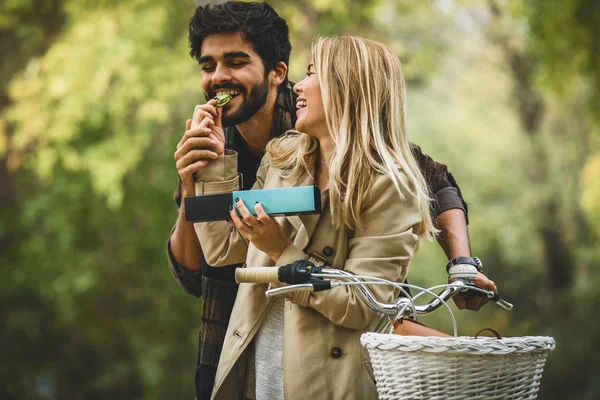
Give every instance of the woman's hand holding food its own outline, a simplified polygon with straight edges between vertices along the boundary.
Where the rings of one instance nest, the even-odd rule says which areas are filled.
[[[276,262],[287,247],[290,242],[280,224],[266,213],[260,203],[254,204],[255,216],[251,213],[241,199],[236,199],[236,205],[241,215],[241,218],[238,214],[235,207],[231,206],[230,209],[231,224],[259,250],[267,254],[272,260]]]
[[[192,119],[186,121],[186,131],[182,138],[178,144],[177,149],[174,155],[178,172],[182,182],[182,193],[184,197],[189,196],[193,196],[195,194],[193,174],[205,166],[211,161],[215,159],[224,152],[224,131],[222,125],[222,111],[216,107],[218,100],[216,98],[203,105],[197,105],[194,112]]]

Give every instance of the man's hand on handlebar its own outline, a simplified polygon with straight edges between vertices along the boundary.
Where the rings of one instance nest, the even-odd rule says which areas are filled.
[[[477,311],[490,300],[486,297],[478,296],[471,291],[466,293],[460,292],[453,297],[456,307],[461,310],[465,309]],[[497,288],[494,282],[488,278],[483,273],[478,272],[476,277],[471,279],[471,282],[483,289],[491,290],[497,293]],[[448,283],[451,283],[457,279],[448,279]]]

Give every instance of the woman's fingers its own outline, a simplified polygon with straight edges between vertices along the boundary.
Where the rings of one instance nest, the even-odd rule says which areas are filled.
[[[273,220],[265,211],[261,203],[260,202],[256,202],[254,208],[256,215],[257,220],[260,221],[261,224],[266,225],[270,225],[273,221]]]
[[[271,224],[273,220],[271,218],[264,210],[259,202],[255,204],[255,208],[256,216],[251,213],[243,201],[237,197],[235,200],[236,207],[231,206],[230,215],[232,223],[245,237],[251,240],[257,235],[262,235],[267,224]],[[237,211],[237,210],[239,210],[239,216]]]
[[[248,229],[248,226],[243,222],[234,206],[230,206],[230,216],[231,222],[235,227],[241,233],[245,236]]]
[[[247,239],[252,240],[253,229],[259,223],[255,216],[252,215],[246,207],[242,200],[238,198],[235,198],[236,207],[232,206],[230,208],[230,216],[232,221],[235,226]],[[240,215],[242,216],[238,215],[238,210]]]
[[[289,245],[290,241],[280,224],[268,215],[260,203],[255,203],[254,208],[256,216],[252,214],[241,199],[236,198],[235,203],[236,207],[231,206],[230,210],[231,224],[238,229],[239,233],[251,242],[259,250],[267,254],[272,260],[277,261],[281,255]]]
[[[257,217],[250,212],[242,200],[238,198],[235,199],[235,200],[238,211],[239,210],[242,217],[243,222],[249,226],[253,228],[258,226],[262,224],[260,222],[257,218]]]

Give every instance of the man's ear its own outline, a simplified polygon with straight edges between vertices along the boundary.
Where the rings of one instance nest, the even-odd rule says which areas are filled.
[[[271,77],[271,81],[274,86],[278,86],[282,84],[284,81],[287,74],[288,67],[287,66],[284,62],[280,61],[281,62],[277,62],[273,69],[272,69],[270,73]]]

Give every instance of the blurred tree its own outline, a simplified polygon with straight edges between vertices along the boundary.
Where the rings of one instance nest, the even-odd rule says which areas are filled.
[[[533,0],[522,2],[523,13],[527,19],[532,47],[532,52],[540,62],[540,79],[544,85],[556,91],[562,95],[567,95],[574,90],[580,90],[579,84],[582,79],[587,83],[584,93],[588,99],[586,106],[590,116],[600,122],[600,117],[597,111],[600,107],[600,40],[596,31],[600,25],[600,3],[594,0],[571,0],[567,1],[555,0]]]
[[[531,163],[529,165],[531,183],[548,187],[554,183],[554,178],[549,163],[552,149],[548,148],[542,125],[545,115],[546,101],[534,83],[538,62],[530,52],[530,47],[524,42],[520,33],[508,28],[511,24],[502,19],[506,18],[497,3],[491,2],[490,10],[497,23],[491,27],[493,39],[503,50],[513,78],[514,99],[517,113],[523,130],[530,138],[532,145]],[[545,261],[548,268],[548,276],[550,287],[555,290],[562,290],[570,287],[573,281],[574,265],[575,261],[571,253],[571,247],[564,236],[565,231],[562,219],[558,217],[561,198],[552,191],[540,199],[540,209],[537,230],[544,247]]]
[[[184,118],[177,108],[190,109],[200,96],[200,90],[186,84],[194,74],[193,64],[187,60],[186,31],[192,4],[167,5],[153,1],[101,2],[66,1],[54,4],[54,14],[64,16],[55,36],[42,24],[58,20],[53,13],[37,14],[44,8],[35,1],[29,6],[6,3],[16,36],[34,47],[36,36],[18,33],[27,27],[47,33],[46,41],[22,57],[22,65],[14,67],[9,89],[10,99],[1,109],[3,154],[14,189],[11,207],[2,208],[1,236],[3,249],[2,264],[7,266],[6,297],[12,300],[1,311],[5,322],[0,334],[5,343],[13,343],[1,372],[3,398],[164,398],[166,392],[177,398],[193,395],[194,325],[188,322],[198,318],[190,298],[171,296],[179,292],[164,265],[164,240],[174,217],[162,211],[173,208],[164,187],[172,188],[177,179],[171,165],[172,155],[163,148],[174,148]],[[182,327],[171,332],[159,327]],[[148,153],[149,146],[156,146],[156,152]],[[148,234],[135,236],[135,230]],[[127,192],[130,200],[122,204]],[[181,308],[181,314],[171,312]]]
[[[527,18],[531,53],[540,62],[537,77],[541,85],[553,91],[559,99],[569,101],[578,100],[579,114],[585,111],[590,125],[586,127],[588,134],[582,146],[596,155],[583,158],[587,165],[581,171],[581,206],[594,223],[590,225],[596,234],[600,232],[598,221],[600,214],[600,206],[594,199],[600,190],[600,182],[595,177],[596,161],[600,153],[600,115],[598,111],[600,107],[600,39],[596,31],[600,25],[600,3],[594,0],[545,1],[535,0],[524,2],[520,6],[520,14]]]
[[[600,189],[596,170],[600,121],[597,111],[600,104],[600,41],[596,32],[600,17],[600,3],[586,0],[552,1],[510,2],[508,7],[502,8],[499,1],[490,1],[490,8],[496,20],[493,32],[494,41],[503,48],[513,77],[515,100],[521,125],[531,140],[531,153],[529,177],[530,187],[540,187],[536,231],[542,241],[547,275],[551,290],[545,299],[548,306],[540,309],[541,313],[529,318],[552,331],[560,344],[557,353],[550,359],[541,397],[593,399],[597,397],[600,385],[586,383],[594,379],[585,372],[600,366],[590,349],[598,348],[600,337],[597,330],[589,325],[589,316],[598,302],[590,299],[598,297],[597,284],[600,277],[594,266],[600,262],[599,252],[593,248],[598,244],[598,228],[596,216],[600,211],[594,196]],[[568,376],[573,386],[566,387],[558,382]],[[569,346],[576,334],[582,346]],[[514,30],[515,22],[527,28]],[[567,318],[555,318],[565,314]]]
[[[10,98],[6,89],[11,78],[27,64],[32,57],[37,57],[45,52],[62,28],[65,22],[65,18],[61,0],[30,0],[28,1],[5,1],[0,6],[0,54],[6,55],[0,59],[0,112],[10,104]],[[7,214],[4,218],[9,218],[9,213],[16,208],[13,178],[9,171],[7,162],[10,152],[8,142],[12,132],[1,117],[0,119],[0,209],[0,213]],[[10,248],[16,245],[16,235],[8,235],[5,229],[0,229],[0,248]]]

